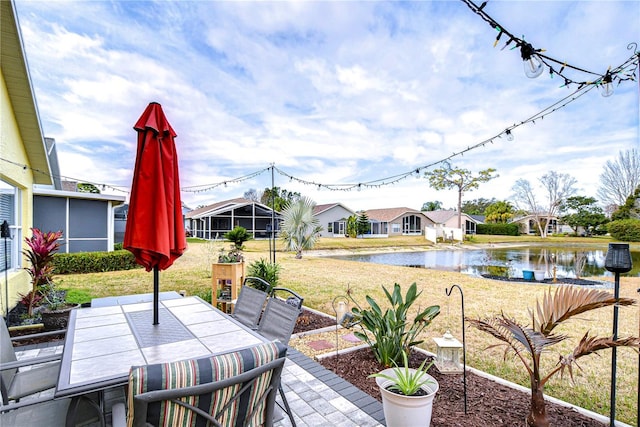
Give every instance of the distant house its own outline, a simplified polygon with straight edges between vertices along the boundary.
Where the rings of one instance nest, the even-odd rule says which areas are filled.
[[[461,227],[458,227],[458,211],[454,210],[436,210],[434,211],[425,211],[424,214],[434,223],[426,233],[427,238],[435,243],[438,239],[462,241],[465,235],[472,234],[476,234],[476,227],[479,221],[470,215],[463,213],[461,215]]]
[[[212,204],[192,210],[184,216],[192,236],[209,240],[222,239],[223,235],[237,226],[243,227],[255,238],[268,238],[272,230],[272,222],[277,231],[280,218],[280,214],[271,210],[267,205],[243,198],[237,198]]]
[[[315,205],[313,214],[318,220],[323,229],[319,236],[323,237],[345,237],[347,230],[347,221],[350,216],[355,215],[355,212],[349,209],[340,203],[333,203],[329,204]]]
[[[434,211],[425,211],[424,214],[433,221],[435,225],[439,225],[443,227],[452,228],[458,228],[458,212],[455,210],[436,210]],[[462,212],[461,217],[461,227],[465,235],[466,234],[476,234],[476,227],[479,222],[475,217]]]
[[[424,227],[433,223],[423,212],[414,209],[403,207],[397,208],[375,209],[365,211],[371,225],[371,231],[363,236],[368,237],[384,237],[402,235],[419,235],[423,234]]]
[[[539,231],[535,220],[536,216],[531,214],[525,216],[513,219],[510,223],[515,223],[519,225],[521,234],[535,235],[539,233]],[[559,233],[561,229],[557,216],[551,216],[551,219],[547,225],[547,234],[552,235],[550,234]],[[539,217],[546,218],[546,214],[545,216],[537,216]]]

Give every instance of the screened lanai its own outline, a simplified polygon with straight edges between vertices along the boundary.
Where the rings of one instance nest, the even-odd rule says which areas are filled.
[[[261,203],[242,198],[239,198],[216,203],[196,209],[186,214],[186,218],[189,231],[193,237],[197,237],[209,240],[221,239],[225,233],[238,226],[242,227],[252,234],[253,238],[268,238],[272,229],[272,220],[277,231],[280,214],[272,211],[269,207]]]

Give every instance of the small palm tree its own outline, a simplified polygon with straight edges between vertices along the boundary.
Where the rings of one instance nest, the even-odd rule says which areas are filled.
[[[307,250],[312,249],[319,238],[322,228],[319,224],[319,220],[313,216],[313,210],[316,204],[310,199],[304,197],[286,207],[282,213],[282,220],[280,236],[284,241],[286,250],[291,250],[296,252],[296,259],[301,259],[303,250]]]
[[[615,298],[607,291],[570,286],[559,286],[553,294],[550,290],[545,293],[542,302],[537,301],[535,312],[529,309],[533,327],[522,325],[515,320],[506,317],[504,313],[488,319],[467,319],[472,325],[502,341],[505,347],[505,357],[511,350],[521,360],[530,377],[531,391],[531,406],[527,421],[528,426],[543,427],[549,426],[546,414],[543,390],[546,383],[553,375],[567,371],[573,380],[573,366],[579,358],[605,349],[622,346],[639,348],[640,339],[636,337],[617,339],[610,337],[601,338],[590,336],[587,331],[571,354],[559,356],[559,361],[547,375],[542,376],[540,361],[541,355],[548,352],[548,347],[570,338],[566,335],[553,333],[555,328],[572,317],[594,309],[615,305],[624,306],[634,305],[635,300],[628,298]]]

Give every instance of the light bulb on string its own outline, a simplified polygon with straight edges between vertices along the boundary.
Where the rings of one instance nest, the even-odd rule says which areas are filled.
[[[544,70],[544,65],[541,58],[536,54],[536,50],[528,43],[523,43],[521,46],[521,57],[523,61],[524,71],[526,76],[530,78],[536,78],[540,76]]]
[[[512,141],[514,140],[514,136],[511,132],[510,130],[506,130],[506,139],[511,142]]]
[[[614,91],[613,83],[611,74],[609,69],[598,85],[598,89],[600,93],[603,97],[608,97],[612,95]]]

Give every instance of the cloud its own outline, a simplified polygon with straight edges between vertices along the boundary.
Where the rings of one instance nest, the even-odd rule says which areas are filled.
[[[250,188],[262,189],[272,184],[269,171],[238,183],[233,180],[275,165],[295,177],[313,183],[358,183],[382,180],[432,164],[486,140],[486,144],[450,161],[474,172],[494,166],[501,176],[464,197],[508,199],[511,185],[519,178],[535,180],[550,170],[573,174],[586,195],[595,195],[600,168],[620,151],[638,146],[637,83],[624,82],[609,99],[592,92],[530,124],[522,122],[576,90],[563,87],[561,79],[545,75],[533,81],[524,76],[519,52],[492,46],[497,32],[460,2],[80,2],[17,2],[20,22],[44,132],[57,140],[62,174],[124,187],[130,186],[136,139],[133,125],[150,100],[160,102],[177,132],[182,186],[228,183],[200,193],[183,191],[183,199],[192,206],[240,196]],[[640,39],[639,2],[551,1],[547,2],[489,2],[485,10],[508,30],[545,49],[548,55],[600,73],[632,56],[626,43]],[[454,191],[432,191],[425,180],[412,177],[391,185],[346,192],[321,190],[275,174],[275,185],[308,195],[319,203],[341,201],[354,209],[399,206],[419,207],[427,200],[442,200],[447,207],[456,205]],[[514,142],[494,137],[513,125]],[[574,78],[592,78],[573,70]]]

